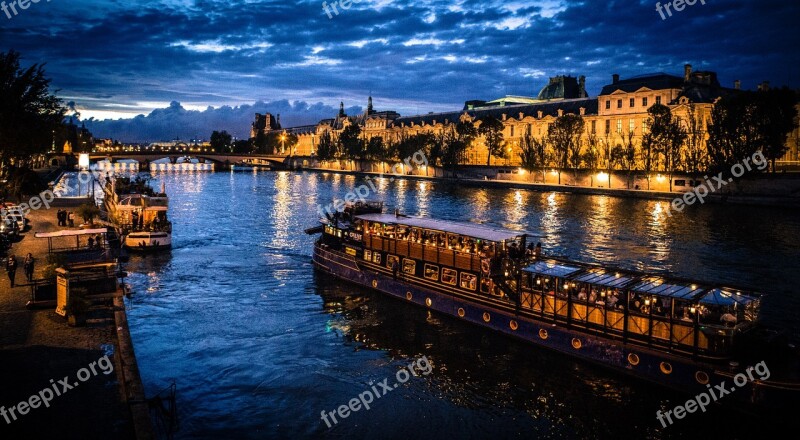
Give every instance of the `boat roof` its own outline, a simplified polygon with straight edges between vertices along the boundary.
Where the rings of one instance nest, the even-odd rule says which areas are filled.
[[[525,235],[532,235],[524,231],[516,231],[503,228],[486,226],[472,223],[447,221],[436,219],[402,216],[397,216],[393,214],[379,214],[366,214],[355,216],[358,219],[386,224],[401,225],[433,230],[446,232],[494,242],[502,242],[506,240],[510,240]]]
[[[46,238],[67,237],[76,236],[91,235],[102,234],[107,233],[107,228],[100,229],[92,229],[70,230],[60,230],[60,231],[44,233],[40,232],[35,233],[35,238]]]
[[[522,270],[535,274],[563,278],[572,282],[580,282],[612,288],[619,288],[642,294],[686,300],[703,304],[724,306],[745,305],[759,301],[763,295],[759,293],[697,283],[691,281],[676,279],[672,279],[640,273],[608,269],[572,262],[564,262],[557,260],[545,260],[535,262]]]

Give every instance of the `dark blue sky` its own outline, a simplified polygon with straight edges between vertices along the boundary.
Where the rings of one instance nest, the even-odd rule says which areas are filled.
[[[341,99],[351,112],[364,105],[371,91],[378,109],[393,109],[405,114],[458,109],[469,99],[492,99],[508,94],[535,95],[551,75],[586,75],[589,92],[594,97],[615,72],[623,77],[660,71],[682,75],[683,63],[691,63],[697,69],[717,71],[724,86],[740,78],[747,89],[764,80],[800,88],[800,55],[797,44],[800,3],[792,1],[704,0],[662,21],[654,1],[575,1],[419,0],[415,1],[361,0],[329,19],[320,1],[114,0],[41,0],[9,19],[0,11],[0,50],[16,49],[22,53],[26,63],[47,62],[47,71],[65,102],[73,101],[84,118],[140,118],[90,124],[95,134],[133,141],[199,136],[207,138],[213,129],[225,129],[244,137],[255,110],[281,113],[284,125],[309,123],[334,114]]]

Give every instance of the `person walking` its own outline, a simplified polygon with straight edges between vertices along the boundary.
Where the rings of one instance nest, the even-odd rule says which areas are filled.
[[[17,268],[17,263],[15,255],[10,255],[7,260],[6,264],[6,268],[10,282],[11,289],[15,287],[15,276]]]
[[[26,277],[28,282],[33,282],[33,277],[34,271],[35,259],[32,254],[33,253],[28,253],[24,261],[23,265]]]
[[[68,214],[68,219],[69,227],[74,227],[74,219],[75,217],[74,212],[70,211]]]
[[[61,226],[62,216],[61,218],[62,212],[62,211],[60,208],[57,212],[57,222],[58,226]]]

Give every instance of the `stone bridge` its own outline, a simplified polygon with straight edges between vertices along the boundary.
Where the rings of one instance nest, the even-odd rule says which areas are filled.
[[[243,154],[230,154],[224,153],[220,154],[210,153],[189,153],[191,154],[161,153],[117,152],[111,153],[91,153],[89,158],[93,161],[109,158],[113,161],[125,159],[131,159],[143,163],[165,158],[169,158],[174,164],[177,158],[188,156],[207,161],[213,162],[223,169],[232,164],[243,161],[264,165],[269,165],[275,168],[280,169],[287,168],[288,163],[287,156],[275,155]]]

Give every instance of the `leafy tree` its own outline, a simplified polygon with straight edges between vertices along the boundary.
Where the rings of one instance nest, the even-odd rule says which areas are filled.
[[[581,136],[584,130],[584,120],[580,115],[566,114],[557,118],[548,128],[547,138],[555,153],[558,169],[558,183],[561,184],[561,171],[568,168],[570,162],[574,165],[577,173],[577,168],[580,164],[580,160]]]
[[[353,123],[345,127],[339,136],[338,142],[341,150],[347,159],[354,160],[359,160],[364,157],[365,147],[363,139],[361,137],[361,129],[357,124]]]
[[[499,158],[505,158],[506,154],[503,130],[504,130],[504,123],[492,115],[487,115],[482,121],[478,129],[478,134],[483,136],[485,145],[487,149],[487,166],[489,166],[491,162],[491,157],[495,156]]]
[[[702,126],[702,121],[698,118],[696,105],[690,103],[687,107],[687,115],[685,123],[686,136],[683,162],[684,170],[691,173],[699,171],[704,168],[707,160],[707,151],[705,148],[705,133]]]
[[[316,150],[316,154],[319,160],[325,161],[335,159],[338,155],[337,146],[337,142],[333,138],[331,134],[328,130],[325,130],[320,136],[318,144]]]
[[[642,150],[645,154],[645,170],[648,174],[648,190],[650,179],[649,173],[652,169],[652,158],[653,152],[662,158],[663,170],[669,174],[670,190],[672,189],[672,175],[681,156],[681,149],[687,136],[685,130],[679,120],[673,116],[669,107],[661,104],[655,104],[648,109],[649,116],[647,120],[648,131],[642,136]]]
[[[87,202],[77,207],[75,213],[85,221],[83,222],[89,224],[93,223],[94,218],[100,215],[100,209],[93,203],[89,203]]]
[[[240,154],[247,154],[252,152],[253,148],[253,143],[249,140],[238,140],[233,143],[232,148],[233,153]]]
[[[382,137],[377,136],[369,139],[365,153],[365,157],[370,160],[383,160],[386,156],[386,147],[384,141]]]
[[[758,104],[758,112],[755,116],[755,121],[763,140],[761,150],[764,155],[772,163],[772,172],[775,173],[775,162],[786,154],[787,148],[787,137],[797,125],[798,111],[797,113],[798,96],[796,92],[787,88],[781,89],[756,92],[756,100]]]
[[[595,173],[599,167],[600,160],[599,141],[595,133],[589,133],[587,140],[586,150],[582,158],[583,162],[590,171],[590,186],[595,186],[593,181]],[[610,174],[609,179],[610,181]]]
[[[530,132],[526,132],[521,139],[520,146],[520,156],[522,167],[532,175],[537,168],[541,169],[543,182],[544,180],[544,168],[547,164],[548,159],[547,154],[547,142],[546,138],[537,139],[532,136]]]
[[[27,174],[28,165],[33,163],[34,156],[47,152],[55,139],[55,134],[63,131],[63,121],[65,110],[60,100],[49,92],[50,79],[45,76],[43,65],[35,64],[24,69],[20,65],[20,54],[12,50],[8,52],[0,52],[0,174],[5,170],[6,174],[2,177],[9,180],[8,192],[18,195],[22,189],[11,182],[16,181],[18,173]],[[8,166],[13,162],[14,167]]]
[[[627,171],[627,180],[626,185],[629,190],[631,187],[632,172],[636,164],[636,155],[635,132],[629,130],[625,134],[620,134],[621,142],[616,145],[611,151],[612,162],[614,162],[619,168]]]
[[[228,152],[232,143],[232,136],[228,132],[223,130],[224,131],[213,131],[210,138],[210,144],[212,151],[218,153]]]

